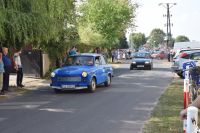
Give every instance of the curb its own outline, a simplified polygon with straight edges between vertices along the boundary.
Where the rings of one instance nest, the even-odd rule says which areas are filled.
[[[25,75],[23,79],[23,84],[26,86],[22,89],[32,90],[36,90],[38,87],[49,86],[50,82],[50,80],[38,78],[27,76]],[[16,85],[16,75],[10,75],[10,86],[18,87]]]
[[[113,69],[119,68],[120,65],[118,64],[112,64],[110,65],[114,68]]]

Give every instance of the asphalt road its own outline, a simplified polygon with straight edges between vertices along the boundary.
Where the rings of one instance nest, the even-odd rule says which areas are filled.
[[[115,70],[115,76],[112,82],[112,86],[107,88],[100,86],[95,93],[88,93],[84,91],[70,91],[59,94],[55,94],[49,87],[42,88],[28,93],[22,96],[20,96],[0,102],[0,133],[141,133],[144,123],[148,118],[159,97],[172,80],[172,74],[170,71],[169,64],[164,62],[154,61],[154,70],[129,70],[129,64],[124,64],[120,65],[119,68]]]

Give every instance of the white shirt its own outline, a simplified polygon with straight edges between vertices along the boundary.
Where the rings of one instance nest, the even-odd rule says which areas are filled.
[[[14,56],[14,60],[15,64],[18,68],[22,68],[21,60],[20,57],[19,53],[15,53]]]

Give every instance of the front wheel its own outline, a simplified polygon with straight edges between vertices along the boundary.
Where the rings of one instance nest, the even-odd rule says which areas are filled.
[[[106,88],[107,87],[111,85],[111,75],[107,75],[107,79],[104,84]]]
[[[149,66],[149,70],[152,70],[152,66]]]
[[[180,72],[176,74],[182,79],[184,78],[183,73],[184,72]]]
[[[133,70],[133,68],[134,67],[130,66],[130,70]]]
[[[88,87],[88,91],[92,93],[95,92],[96,88],[96,82],[95,78],[92,78],[90,85]]]
[[[60,93],[61,91],[61,89],[56,89],[55,87],[54,92],[56,93]]]

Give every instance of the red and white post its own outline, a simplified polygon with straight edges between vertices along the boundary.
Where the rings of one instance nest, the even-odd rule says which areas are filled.
[[[189,103],[189,66],[187,66],[186,69],[185,73],[184,86],[184,109],[186,109],[188,107]],[[185,133],[186,133],[187,121],[188,120],[184,120],[183,123],[183,128]]]
[[[188,106],[187,113],[187,125],[186,132],[189,133],[197,133],[198,131],[198,124],[197,126],[198,122],[198,108],[194,107],[195,106],[190,106],[189,108]]]

